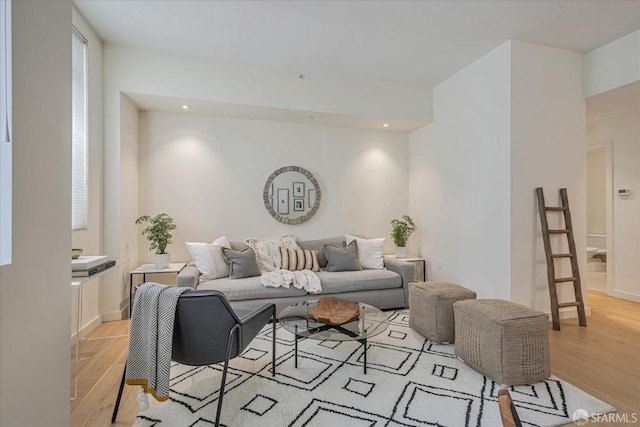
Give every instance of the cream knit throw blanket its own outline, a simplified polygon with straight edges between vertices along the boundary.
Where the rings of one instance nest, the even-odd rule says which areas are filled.
[[[309,293],[313,294],[322,292],[322,289],[319,277],[310,270],[292,271],[280,269],[281,262],[280,247],[284,247],[288,249],[300,249],[296,242],[295,237],[288,235],[286,236],[278,236],[263,238],[251,238],[246,240],[247,245],[254,251],[258,266],[261,272],[261,283],[266,287],[280,287],[289,288],[290,284],[296,288],[305,290]]]
[[[164,401],[168,399],[169,394],[170,365],[172,353],[172,342],[175,314],[178,299],[181,294],[191,288],[185,287],[168,286],[155,283],[144,283],[137,288],[131,319],[131,325],[129,349],[126,365],[125,382],[130,385],[140,385],[157,400]]]

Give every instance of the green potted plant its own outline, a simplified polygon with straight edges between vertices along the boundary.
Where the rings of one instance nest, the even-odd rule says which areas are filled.
[[[404,215],[399,219],[393,219],[391,222],[392,227],[391,236],[396,246],[396,258],[406,258],[406,246],[409,236],[417,229],[411,217]]]
[[[154,263],[156,268],[168,268],[170,260],[170,254],[166,252],[167,245],[172,243],[172,230],[176,229],[173,219],[166,212],[152,217],[148,215],[140,216],[135,223],[137,225],[148,223],[147,227],[142,231],[142,235],[145,236],[150,243],[149,249],[155,252],[155,261]]]

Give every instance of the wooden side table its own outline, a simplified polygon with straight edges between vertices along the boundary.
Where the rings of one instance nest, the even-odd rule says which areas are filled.
[[[410,255],[404,258],[396,258],[403,261],[410,262],[414,264],[414,275],[415,273],[414,279],[415,281],[426,282],[426,259]],[[396,255],[391,255],[394,256]]]
[[[152,274],[161,274],[172,273],[177,275],[187,264],[183,262],[181,263],[170,263],[169,267],[160,269],[156,268],[154,264],[144,264],[131,271],[130,270],[129,291],[130,300],[129,305],[129,319],[131,316],[133,301],[132,293],[133,289],[133,279],[134,275],[142,275],[142,283],[146,283],[146,276]]]

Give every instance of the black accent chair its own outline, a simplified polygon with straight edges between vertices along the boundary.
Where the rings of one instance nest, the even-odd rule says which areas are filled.
[[[185,365],[200,366],[216,364],[224,361],[224,366],[219,395],[215,425],[219,425],[229,360],[240,355],[271,318],[273,324],[272,337],[272,376],[275,376],[276,341],[276,304],[267,304],[256,310],[248,310],[232,309],[224,295],[220,291],[210,290],[189,290],[180,295],[177,303],[173,336],[172,360]],[[123,375],[113,413],[111,422],[115,423],[125,382],[125,371]]]

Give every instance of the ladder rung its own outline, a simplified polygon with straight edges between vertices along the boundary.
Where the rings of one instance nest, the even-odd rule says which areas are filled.
[[[569,233],[569,230],[567,229],[559,229],[555,230],[549,230],[549,233],[552,234],[565,234]]]
[[[558,306],[559,308],[572,307],[579,307],[581,303],[577,302],[567,302],[565,303],[559,303]]]
[[[545,207],[546,211],[566,211],[566,208],[564,207]]]
[[[562,253],[560,254],[551,254],[552,258],[569,258],[573,257],[573,254],[569,253]]]
[[[555,281],[557,283],[568,282],[572,282],[578,280],[574,277],[566,277],[562,278],[556,278]]]

